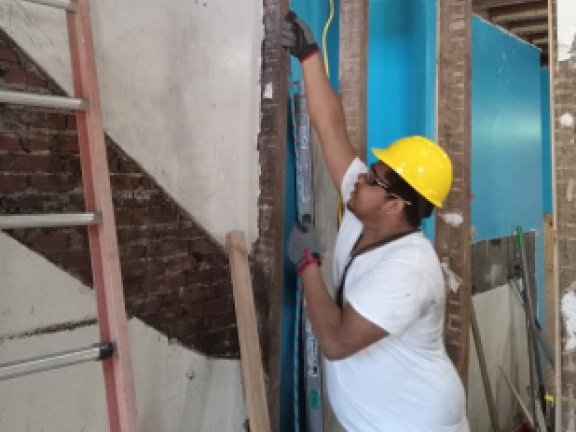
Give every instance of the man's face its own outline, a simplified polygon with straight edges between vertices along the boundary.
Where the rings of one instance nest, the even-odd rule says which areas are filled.
[[[359,175],[353,191],[347,204],[347,208],[360,219],[375,213],[380,210],[381,206],[391,199],[396,198],[386,190],[388,183],[386,179],[387,174],[391,169],[380,161],[371,166],[368,173]]]

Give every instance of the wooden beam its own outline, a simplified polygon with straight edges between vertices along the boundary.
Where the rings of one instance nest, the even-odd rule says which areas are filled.
[[[535,40],[543,38],[548,38],[548,31],[544,31],[544,32],[535,33],[530,35],[526,37],[531,43],[534,43]]]
[[[243,232],[236,231],[228,233],[226,244],[229,255],[235,306],[240,345],[241,359],[246,404],[248,412],[250,431],[257,432],[270,432],[270,422],[266,396],[264,376],[259,338],[258,334],[257,323],[246,242]]]
[[[254,265],[253,272],[256,309],[258,313],[269,410],[272,431],[277,432],[280,427],[280,345],[281,309],[283,282],[283,246],[286,154],[288,66],[287,55],[280,42],[281,28],[288,6],[288,0],[263,0],[264,39],[262,45],[261,80],[261,104],[260,131],[257,144],[260,166],[260,192],[258,200],[258,236],[253,249]],[[272,89],[272,96],[264,94],[267,87]]]
[[[435,247],[447,275],[447,280],[453,283],[446,300],[446,312],[445,341],[448,353],[455,365],[463,383],[467,388],[470,344],[471,285],[470,257],[471,253],[470,210],[471,191],[470,186],[471,118],[472,13],[472,0],[439,0],[438,57],[438,114],[437,123],[438,143],[449,153],[453,166],[453,179],[452,188],[443,208],[436,211],[436,224]],[[458,227],[449,226],[441,216],[445,213],[459,214],[464,222]]]
[[[530,38],[530,43],[534,44],[535,45],[547,45],[549,40],[548,34],[546,33],[539,33]]]
[[[525,35],[544,32],[548,31],[548,20],[540,20],[534,22],[517,24],[510,26],[508,30],[513,33],[517,35]]]
[[[536,3],[541,0],[474,0],[473,3],[474,8],[483,9],[487,9],[499,7],[504,7],[508,6],[521,4]]]
[[[554,246],[554,267],[556,339],[556,386],[557,392],[556,431],[567,432],[573,429],[576,408],[573,388],[576,383],[574,368],[576,361],[576,351],[568,344],[573,335],[569,324],[573,317],[569,310],[563,315],[561,305],[576,292],[576,250],[574,218],[575,214],[573,192],[576,175],[576,130],[573,123],[576,116],[576,55],[562,50],[557,36],[572,35],[565,42],[573,46],[576,41],[573,30],[576,25],[576,16],[572,15],[573,1],[550,0],[551,15],[550,44],[551,107],[552,156],[553,166],[552,171],[554,229],[556,233],[556,242]]]
[[[548,15],[548,8],[547,1],[540,1],[536,3],[522,4],[498,8],[491,10],[492,22],[499,24],[511,22],[542,18],[546,18]]]
[[[367,51],[368,43],[368,0],[340,0],[340,36],[339,91],[346,118],[346,126],[351,143],[360,159],[366,160],[367,77],[367,63],[368,55]]]

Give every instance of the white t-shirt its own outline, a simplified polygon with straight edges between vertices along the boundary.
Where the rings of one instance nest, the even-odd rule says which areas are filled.
[[[326,374],[328,394],[335,415],[348,432],[468,432],[464,388],[454,367],[446,353],[443,341],[443,330],[445,307],[445,284],[440,264],[433,247],[421,232],[416,232],[356,257],[347,272],[343,302],[351,305],[361,316],[386,330],[389,335],[352,356],[338,361],[326,361]],[[353,247],[363,229],[363,224],[347,209],[336,241],[333,274],[337,288]],[[366,166],[357,158],[349,168],[343,180],[342,191],[344,202],[348,201],[359,174],[367,171]]]

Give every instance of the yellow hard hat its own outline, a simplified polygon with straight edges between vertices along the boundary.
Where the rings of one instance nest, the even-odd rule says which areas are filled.
[[[401,138],[385,149],[372,149],[373,154],[398,174],[421,195],[437,207],[441,208],[444,200],[448,194],[452,181],[452,167],[451,162],[447,154],[439,145],[428,139],[420,136]]]

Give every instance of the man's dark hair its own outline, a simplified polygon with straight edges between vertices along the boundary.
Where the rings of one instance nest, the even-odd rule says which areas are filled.
[[[404,212],[407,221],[411,227],[416,228],[420,227],[422,219],[430,217],[434,209],[434,205],[427,200],[421,195],[399,175],[393,170],[388,171],[386,180],[390,186],[390,192],[400,196],[402,199],[411,203],[411,205],[405,205]]]

